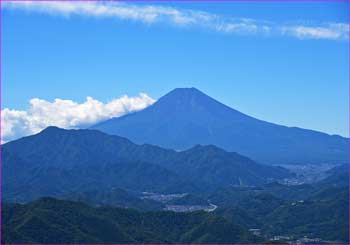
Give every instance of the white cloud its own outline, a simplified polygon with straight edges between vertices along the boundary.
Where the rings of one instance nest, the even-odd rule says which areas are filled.
[[[162,6],[140,5],[135,5],[119,2],[104,2],[102,1],[98,2],[90,1],[92,2],[50,1],[8,1],[3,4],[5,8],[16,9],[20,9],[32,12],[44,13],[68,16],[75,15],[98,17],[114,17],[120,19],[140,21],[148,23],[152,23],[162,21],[169,21],[176,24],[184,24],[197,23],[200,21],[207,20],[214,16],[207,16],[206,13],[198,11],[181,11],[175,8]]]
[[[348,38],[348,24],[343,23],[321,24],[313,26],[303,25],[285,25],[282,23],[275,23],[245,18],[240,18],[226,17],[202,11],[177,8],[159,5],[133,4],[120,2],[98,1],[88,1],[90,2],[80,1],[76,2],[72,1],[7,1],[2,4],[4,8],[16,10],[14,9],[47,14],[60,15],[68,17],[74,15],[94,17],[113,18],[124,20],[138,21],[149,24],[166,22],[178,26],[194,26],[218,32],[234,34],[269,35],[291,36],[300,39],[320,39],[343,40]]]
[[[332,23],[322,26],[305,26],[301,25],[293,26],[286,26],[281,28],[282,33],[289,35],[294,36],[301,39],[332,39],[337,40],[344,39],[348,38],[349,30],[349,26],[348,24],[340,23]]]
[[[119,98],[114,99],[107,103],[101,102],[91,97],[87,97],[85,102],[79,103],[70,100],[56,99],[52,102],[36,98],[31,99],[29,108],[24,111],[10,109],[6,108],[1,111],[2,121],[2,138],[1,142],[6,142],[25,136],[36,133],[49,126],[56,126],[64,128],[73,128],[86,127],[107,119],[124,115],[125,114],[143,109],[154,103],[156,101],[144,93],[140,93],[139,96],[133,97],[129,97],[125,95]]]

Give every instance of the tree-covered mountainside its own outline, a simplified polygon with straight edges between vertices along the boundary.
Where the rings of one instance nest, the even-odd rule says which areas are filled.
[[[38,134],[4,144],[2,154],[4,167],[3,174],[4,199],[12,201],[24,201],[33,200],[43,196],[60,196],[70,193],[91,191],[92,187],[101,191],[109,191],[114,188],[119,188],[142,191],[170,193],[210,191],[222,187],[234,185],[259,185],[274,180],[291,176],[290,172],[282,168],[262,165],[236,153],[228,152],[214,146],[196,146],[186,151],[178,152],[150,145],[137,145],[126,139],[116,136],[111,136],[95,130],[65,130],[54,127],[50,127]]]
[[[305,237],[316,239],[322,243],[348,243],[349,228],[348,215],[348,187],[328,187],[328,189],[316,191],[308,199],[296,201],[283,200],[266,192],[256,193],[241,198],[233,204],[221,206],[212,212],[197,211],[195,212],[179,213],[163,211],[149,212],[141,212],[131,209],[125,209],[108,206],[102,204],[90,206],[81,202],[60,200],[51,198],[43,198],[27,204],[5,204],[2,209],[3,227],[3,242],[8,243],[258,243],[267,242],[275,236],[289,239],[279,242],[293,242]],[[129,202],[131,208],[140,208],[144,200],[140,200],[122,190],[116,190],[115,197],[110,199],[110,194],[102,195],[98,193],[96,199],[107,200],[114,200],[122,198],[123,202],[114,204],[122,206]],[[203,200],[190,194],[188,200],[179,198],[180,203],[190,200],[194,205]],[[257,237],[248,232],[247,229],[259,229],[261,234]],[[85,201],[94,194],[90,193],[80,198]],[[130,199],[124,198],[128,195]],[[147,204],[151,208],[156,208]]]
[[[306,200],[294,202],[282,205],[266,216],[264,218],[266,223],[263,227],[264,232],[268,234],[286,234],[292,236],[296,236],[300,237],[305,236],[321,238],[326,241],[349,243],[349,239],[349,192],[348,187],[342,188],[332,188],[324,191]]]
[[[166,212],[151,212],[141,213],[134,210],[108,207],[95,208],[79,202],[65,201],[49,198],[43,198],[27,204],[14,204],[4,205],[2,212],[2,243],[11,244],[22,244],[27,243],[40,244],[102,243],[212,243],[217,244],[222,243],[226,244],[233,243],[258,243],[264,240],[255,236],[242,227],[238,226],[224,218],[211,213],[201,212],[184,213]]]
[[[179,150],[187,149],[197,144],[207,145],[212,144],[229,151],[233,151],[247,156],[259,162],[282,164],[337,163],[346,163],[348,159],[348,139],[343,137],[295,127],[287,127],[263,121],[246,115],[223,104],[194,88],[179,88],[168,93],[152,105],[144,110],[117,118],[113,118],[96,125],[92,128],[111,134],[123,136],[139,144],[148,143]]]
[[[348,243],[349,231],[349,193],[348,184],[344,186],[339,186],[334,183],[346,183],[348,176],[340,175],[338,171],[331,171],[333,174],[326,179],[312,185],[288,186],[275,183],[266,185],[260,188],[228,188],[215,192],[210,195],[211,201],[215,203],[220,207],[214,212],[244,227],[251,228],[260,229],[263,234],[268,237],[280,236],[289,237],[290,241],[295,241],[300,238],[306,237],[316,239],[312,242],[331,243]]]
[[[323,186],[328,186],[330,185],[334,187],[341,187],[348,186],[349,184],[349,168],[350,170],[349,164],[344,164],[333,168],[328,171],[327,170],[328,177],[319,182]]]
[[[208,198],[213,202],[221,206],[236,204],[242,200],[246,198],[253,198],[258,195],[263,194],[269,194],[283,200],[299,200],[304,199],[309,197],[313,194],[318,190],[319,186],[308,184],[297,185],[293,186],[288,186],[277,182],[273,182],[259,187],[231,187],[223,188],[214,192],[204,195]]]
[[[328,171],[328,176],[325,178],[317,182],[308,184],[289,185],[276,182],[272,182],[256,187],[228,187],[222,188],[210,193],[203,194],[202,197],[209,199],[214,203],[220,206],[224,206],[235,205],[244,199],[253,199],[256,195],[268,194],[272,195],[282,200],[289,201],[305,200],[315,195],[320,192],[321,194],[324,190],[328,190],[334,187],[344,187],[349,186],[349,182],[347,165],[343,165],[334,168]]]
[[[348,243],[349,231],[349,223],[348,219],[349,211],[349,195],[347,186],[342,188],[334,188],[326,189],[305,200],[293,201],[288,201],[280,199],[269,194],[260,194],[247,197],[235,204],[223,206],[214,211],[215,213],[246,228],[260,229],[264,235],[268,237],[281,236],[289,236],[291,241],[295,241],[300,238],[306,237],[320,239],[321,243]]]

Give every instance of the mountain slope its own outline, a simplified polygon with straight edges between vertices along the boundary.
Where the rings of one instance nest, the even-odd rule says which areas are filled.
[[[217,214],[234,221],[238,224],[248,228],[256,228],[261,229],[262,233],[268,237],[279,236],[289,236],[292,243],[305,236],[309,238],[319,238],[318,243],[344,243],[348,244],[349,232],[349,196],[348,182],[348,176],[343,175],[339,176],[337,172],[347,170],[342,167],[329,171],[333,173],[326,181],[323,180],[313,184],[308,184],[293,186],[282,185],[277,183],[271,183],[262,187],[256,188],[227,188],[208,195],[211,201],[220,207],[213,212]],[[315,241],[308,241],[314,244]]]
[[[282,205],[266,216],[264,218],[264,224],[263,229],[266,233],[275,235],[280,234],[290,235],[302,237],[304,236],[321,238],[328,241],[333,241],[332,243],[349,243],[349,223],[348,219],[349,215],[349,192],[348,187],[343,188],[333,188],[325,190],[310,198],[304,201],[295,202],[288,205]]]
[[[187,213],[159,212],[141,213],[131,210],[107,207],[93,208],[82,203],[56,200],[51,198],[43,198],[37,201],[24,205],[5,205],[2,210],[3,219],[2,232],[2,243],[11,244],[27,243],[46,244],[78,243],[82,244],[97,243],[154,243],[223,243],[227,244],[238,243],[248,243],[261,242],[261,240],[251,234],[245,229],[230,222],[223,218],[209,213],[201,212]]]
[[[287,177],[291,175],[287,170],[277,167],[260,165],[249,159],[238,154],[226,152],[214,146],[197,146],[187,151],[177,152],[150,145],[137,145],[126,139],[116,136],[111,136],[95,130],[66,130],[53,127],[49,127],[38,134],[7,143],[3,146],[4,172],[4,195],[6,200],[19,201],[32,200],[44,195],[53,196],[61,196],[74,192],[84,192],[93,190],[108,191],[116,187],[138,191],[176,193],[205,191],[230,185],[259,185],[273,180]]]
[[[220,103],[194,88],[174,89],[151,106],[141,111],[105,121],[92,127],[110,134],[123,136],[137,143],[148,143],[179,150],[189,148],[197,144],[207,145],[212,144],[229,151],[233,151],[247,156],[259,162],[270,163],[317,163],[321,162],[338,163],[345,163],[347,159],[347,149],[348,139],[338,136],[331,136],[324,133],[299,128],[282,126],[262,121],[246,115]]]
[[[343,243],[348,244],[349,232],[349,223],[348,219],[349,211],[349,192],[348,187],[327,187],[319,183],[314,192],[304,199],[292,200],[283,200],[265,191],[246,190],[245,196],[238,196],[232,193],[231,201],[228,197],[224,202],[214,202],[220,207],[213,212],[222,216],[244,227],[261,229],[261,232],[268,237],[281,236],[286,236],[290,237],[290,242],[294,243],[299,239],[304,237],[320,239],[318,243]],[[211,199],[213,202],[219,200]]]

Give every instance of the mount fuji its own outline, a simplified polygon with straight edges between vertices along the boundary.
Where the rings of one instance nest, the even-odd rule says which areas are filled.
[[[185,150],[198,144],[205,145],[213,144],[228,151],[233,151],[247,156],[261,163],[274,164],[341,163],[347,162],[348,154],[348,139],[337,135],[329,135],[325,133],[294,127],[286,127],[254,118],[229,107],[212,98],[195,88],[177,88],[162,97],[151,106],[143,110],[117,118],[113,118],[91,127],[109,134],[122,136],[140,144],[147,143],[177,150]]]

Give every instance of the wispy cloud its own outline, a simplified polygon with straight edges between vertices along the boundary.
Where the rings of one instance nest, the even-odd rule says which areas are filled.
[[[132,97],[124,96],[114,99],[107,103],[101,102],[91,97],[87,97],[85,102],[79,103],[70,100],[56,99],[52,102],[36,98],[31,99],[29,108],[26,110],[15,110],[6,108],[1,111],[2,129],[2,136],[1,143],[5,142],[36,133],[47,127],[52,125],[64,128],[71,128],[86,127],[109,118],[121,116],[125,114],[143,109],[154,103],[155,100],[144,93],[138,95],[140,96]]]
[[[349,30],[349,26],[348,24],[340,23],[331,23],[321,26],[305,26],[301,25],[291,26],[286,26],[281,28],[281,32],[288,35],[298,37],[296,38],[303,39],[332,39],[337,40],[346,39],[348,38]]]
[[[162,23],[168,23],[176,26],[205,28],[213,31],[232,34],[255,35],[289,36],[301,39],[316,39],[347,40],[349,25],[345,23],[321,23],[314,25],[293,25],[280,23],[276,23],[246,18],[237,18],[217,15],[208,12],[185,9],[180,9],[172,7],[157,5],[134,4],[119,2],[106,2],[100,1],[96,2],[44,1],[15,1],[11,2],[4,2],[3,7],[9,9],[57,15],[60,15],[68,17],[74,15],[109,18],[142,22],[147,24]]]

